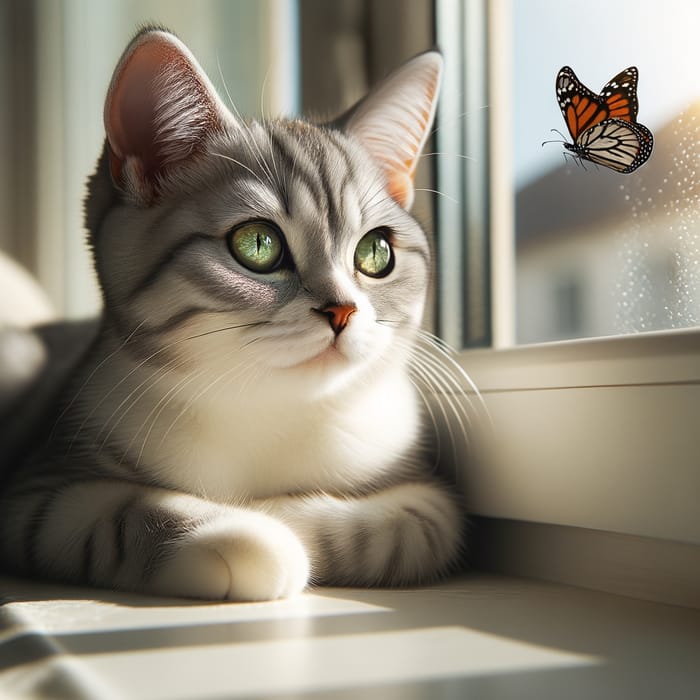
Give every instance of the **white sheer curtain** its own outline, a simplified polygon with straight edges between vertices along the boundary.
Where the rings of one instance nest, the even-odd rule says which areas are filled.
[[[0,170],[0,248],[29,268],[49,294],[59,314],[75,318],[93,314],[99,307],[100,302],[85,241],[82,210],[86,177],[92,172],[103,141],[102,104],[111,73],[126,43],[140,26],[154,22],[171,28],[193,51],[224,96],[224,82],[241,113],[256,116],[264,109],[266,113],[296,113],[298,105],[298,59],[297,0],[134,0],[7,0],[0,10],[1,55],[7,68],[0,71],[0,87],[3,97],[0,113],[0,130],[4,155]],[[20,25],[28,40],[18,41],[15,35]],[[27,89],[27,95],[16,96],[17,84]]]

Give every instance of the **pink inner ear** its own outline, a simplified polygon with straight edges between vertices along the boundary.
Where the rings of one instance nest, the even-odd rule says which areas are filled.
[[[131,165],[128,179],[136,186],[143,187],[143,192],[156,192],[159,178],[168,168],[196,155],[209,132],[222,127],[225,116],[213,88],[185,46],[171,35],[160,31],[151,31],[139,36],[127,50],[116,70],[107,96],[104,115],[106,132],[111,151],[110,158],[112,176],[118,183],[123,180],[123,170],[128,158]]]
[[[420,154],[428,137],[434,114],[442,67],[442,61],[438,53],[429,52],[414,58],[380,84],[358,106],[348,122],[349,130],[361,141],[383,170],[389,195],[403,208],[410,209],[414,195],[413,179]]]
[[[390,196],[402,207],[408,209],[413,201],[413,174],[415,167],[412,171],[387,170],[386,174],[388,182],[387,187]]]
[[[113,156],[112,169],[113,173],[118,179],[124,159],[128,156],[136,156],[140,159],[145,175],[154,174],[159,168],[155,139],[156,97],[154,86],[155,79],[162,71],[170,60],[176,59],[173,49],[164,41],[151,40],[137,47],[120,68],[109,98],[109,107],[105,115],[107,132]]]

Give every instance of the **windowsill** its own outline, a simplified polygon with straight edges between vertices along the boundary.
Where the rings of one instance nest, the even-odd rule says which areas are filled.
[[[477,456],[461,456],[458,473],[462,473],[468,509],[472,514],[495,518],[560,525],[700,545],[700,519],[697,514],[697,496],[700,492],[698,409],[700,405],[700,330],[685,330],[517,347],[503,350],[479,350],[463,352],[459,360],[481,392],[493,427],[483,432]]]
[[[700,685],[700,612],[558,585],[484,574],[470,574],[432,588],[409,590],[322,589],[285,601],[256,604],[205,604],[0,579],[4,605],[0,611],[0,693],[28,695],[42,691],[46,697],[60,688],[72,697],[109,698],[293,698],[420,698],[481,696],[498,697],[632,698],[665,696],[672,688],[674,697],[691,696]]]
[[[462,356],[462,364],[472,377],[482,392],[571,388],[601,386],[672,384],[700,384],[700,328],[689,328],[632,335],[579,339],[513,347],[502,349],[478,349],[466,351]]]

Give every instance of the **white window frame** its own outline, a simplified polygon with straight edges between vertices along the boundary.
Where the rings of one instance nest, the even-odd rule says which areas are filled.
[[[578,527],[700,545],[700,329],[694,329],[513,347],[514,311],[514,257],[510,83],[510,0],[466,0],[437,0],[438,40],[445,52],[447,105],[443,101],[445,121],[437,126],[447,131],[437,149],[443,152],[459,143],[450,133],[450,101],[459,89],[451,64],[469,25],[481,21],[491,35],[488,51],[488,132],[498,137],[489,139],[488,164],[489,227],[491,251],[491,349],[462,351],[458,361],[479,387],[493,423],[476,455],[464,460],[464,480],[469,511],[480,516]],[[444,243],[439,271],[444,277],[440,292],[441,318],[449,319],[441,330],[451,344],[460,344],[460,329],[454,320],[461,310],[458,261],[465,242]],[[443,238],[455,239],[457,219],[451,203],[440,203]],[[458,171],[450,161],[438,171],[441,189]],[[453,20],[463,8],[463,27]]]

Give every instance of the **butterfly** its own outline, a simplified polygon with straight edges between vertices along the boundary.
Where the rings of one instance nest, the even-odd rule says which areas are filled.
[[[630,67],[620,72],[605,85],[600,94],[595,94],[580,82],[571,68],[565,65],[559,72],[556,79],[556,92],[558,103],[573,141],[564,143],[565,148],[574,153],[577,158],[605,166],[621,173],[630,173],[637,169],[650,157],[653,146],[653,136],[647,127],[637,122],[638,102],[637,94],[638,72],[637,67]]]

